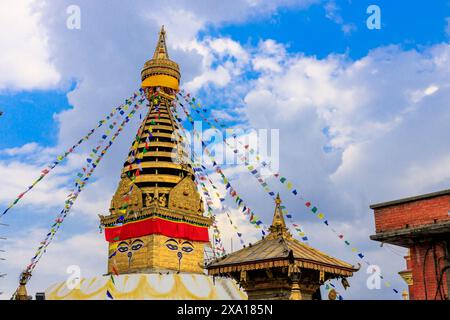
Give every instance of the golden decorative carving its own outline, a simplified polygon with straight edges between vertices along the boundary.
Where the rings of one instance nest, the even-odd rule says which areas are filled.
[[[245,283],[247,280],[247,272],[243,270],[243,271],[240,272],[240,282]]]
[[[151,193],[146,193],[145,196],[145,206],[148,207],[152,206],[154,203],[154,199]]]
[[[201,198],[197,190],[195,183],[193,182],[191,174],[189,174],[184,178],[170,191],[169,196],[169,209],[178,210],[180,209],[187,212],[197,214],[202,214],[202,203]]]
[[[410,270],[405,270],[397,273],[401,276],[408,286],[414,285],[413,284],[413,278],[412,271]]]
[[[166,207],[167,203],[166,195],[165,194],[161,194],[161,196],[159,196],[158,201],[159,206],[164,207]]]
[[[331,300],[336,300],[337,296],[337,292],[333,289],[331,289],[328,294],[328,299]]]
[[[110,211],[113,213],[117,213],[120,208],[128,203],[128,211],[132,210],[136,211],[140,210],[143,206],[142,194],[141,190],[126,177],[122,177],[119,183],[117,190],[112,199]],[[133,187],[130,193],[131,186]]]

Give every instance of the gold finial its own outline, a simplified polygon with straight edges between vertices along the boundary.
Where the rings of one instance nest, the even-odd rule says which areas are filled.
[[[169,57],[166,42],[166,32],[163,25],[160,30],[158,39],[154,53],[152,58],[145,63],[141,72],[142,88],[153,87],[165,87],[174,90],[178,90],[180,78],[181,76],[179,67],[177,63],[169,59]]]
[[[162,25],[162,26],[159,33],[159,37],[155,50],[153,57],[153,59],[169,59],[168,52],[166,44],[166,40],[165,37],[166,33],[164,29],[164,25]]]
[[[275,202],[276,205],[272,223],[269,229],[270,235],[269,233],[268,238],[272,238],[280,236],[286,237],[290,237],[291,236],[286,226],[283,215],[281,206],[280,205],[282,201],[281,200],[279,193],[278,192]]]
[[[273,221],[271,227],[273,227],[280,226],[285,228],[286,226],[282,212],[280,204],[281,204],[281,199],[279,193],[278,193],[276,198],[275,200],[276,206],[274,214]]]
[[[279,206],[281,203],[281,201],[279,193],[277,193],[277,196],[275,200],[276,205]]]
[[[29,272],[23,271],[20,277],[19,284],[19,286],[15,293],[14,299],[17,300],[31,300],[31,296],[28,296],[26,288],[26,285],[31,275]]]

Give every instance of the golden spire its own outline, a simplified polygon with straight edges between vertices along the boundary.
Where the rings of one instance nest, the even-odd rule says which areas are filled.
[[[275,200],[275,204],[276,204],[272,223],[269,229],[270,234],[269,232],[268,238],[276,238],[280,236],[283,237],[290,238],[291,236],[285,223],[282,211],[281,204],[281,200],[279,194],[277,194],[277,196]]]
[[[159,34],[159,38],[157,43],[153,57],[153,59],[169,59],[165,36],[166,34],[164,29],[164,25],[163,25],[160,30]]]
[[[168,88],[174,90],[178,90],[181,75],[179,67],[177,63],[169,59],[169,57],[166,42],[166,31],[162,25],[159,35],[158,41],[152,58],[145,63],[141,72],[142,86],[144,88],[159,87]]]
[[[203,216],[203,204],[195,182],[195,175],[187,153],[183,148],[179,128],[172,109],[179,83],[180,75],[178,65],[168,58],[164,28],[162,26],[153,58],[146,62],[142,71],[142,85],[147,95],[149,109],[132,144],[123,167],[121,179],[111,202],[110,215],[106,216],[100,215],[101,222],[105,229],[105,238],[109,243],[108,259],[108,272],[129,273],[175,270],[181,272],[203,273],[204,247],[208,242],[208,228],[213,220]]]

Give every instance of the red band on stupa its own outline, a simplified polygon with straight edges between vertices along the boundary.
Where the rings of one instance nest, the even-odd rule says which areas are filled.
[[[157,217],[126,223],[121,226],[105,227],[105,239],[109,242],[113,242],[138,237],[154,234],[160,234],[168,237],[179,238],[195,241],[205,242],[209,242],[208,227],[195,225],[185,222],[171,221]]]

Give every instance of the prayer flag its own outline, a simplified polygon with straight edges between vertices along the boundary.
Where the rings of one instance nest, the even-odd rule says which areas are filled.
[[[114,299],[110,292],[109,291],[108,289],[106,292],[106,294],[108,298],[113,300]]]

